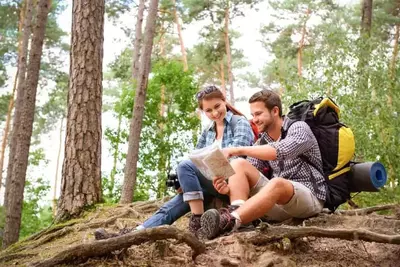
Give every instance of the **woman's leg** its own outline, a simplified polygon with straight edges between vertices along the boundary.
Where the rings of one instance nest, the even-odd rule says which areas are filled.
[[[159,210],[148,219],[144,222],[141,228],[149,228],[158,226],[163,225],[170,225],[178,219],[190,211],[189,205],[183,201],[183,197],[182,194],[178,194],[173,198],[165,203]]]

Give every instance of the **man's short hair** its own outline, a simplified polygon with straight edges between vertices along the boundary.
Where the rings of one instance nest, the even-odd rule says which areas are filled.
[[[273,91],[268,89],[264,89],[264,90],[258,92],[254,94],[250,97],[249,102],[250,104],[256,102],[262,102],[264,103],[266,108],[270,111],[275,107],[278,107],[279,111],[279,116],[282,117],[282,105],[280,97],[277,93]]]

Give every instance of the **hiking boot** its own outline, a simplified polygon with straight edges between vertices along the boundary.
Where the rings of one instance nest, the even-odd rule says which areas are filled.
[[[96,229],[94,233],[95,239],[96,240],[101,240],[108,239],[110,238],[120,236],[116,233],[109,233],[103,228],[98,228],[100,229]]]
[[[201,215],[196,215],[192,214],[192,216],[190,218],[188,227],[190,232],[196,236],[197,236],[198,232],[198,231],[201,227]]]
[[[222,208],[218,210],[212,209],[207,211],[202,215],[201,220],[201,227],[207,239],[212,239],[216,237],[221,234],[231,231],[234,227],[236,223],[236,219],[232,216],[227,208]]]

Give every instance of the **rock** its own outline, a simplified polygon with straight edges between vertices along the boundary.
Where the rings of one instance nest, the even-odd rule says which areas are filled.
[[[223,258],[220,260],[220,264],[223,266],[238,266],[240,265],[240,261],[235,259],[226,258]]]
[[[272,252],[266,252],[260,256],[258,262],[253,266],[258,267],[296,267],[296,263],[293,261],[285,257],[277,255],[276,253]]]

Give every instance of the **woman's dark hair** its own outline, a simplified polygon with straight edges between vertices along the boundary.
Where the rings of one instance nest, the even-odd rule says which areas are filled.
[[[250,104],[256,102],[263,102],[266,108],[270,111],[275,107],[278,107],[279,111],[279,117],[282,117],[282,106],[280,97],[277,93],[273,91],[268,89],[264,89],[264,90],[258,92],[254,94],[250,97],[249,102]]]
[[[227,110],[231,111],[234,115],[237,115],[244,116],[242,113],[226,101],[226,97],[224,95],[216,86],[212,85],[211,85],[200,91],[196,94],[196,97],[198,101],[198,105],[200,109],[203,109],[203,100],[208,100],[217,98],[223,100],[226,104]]]

